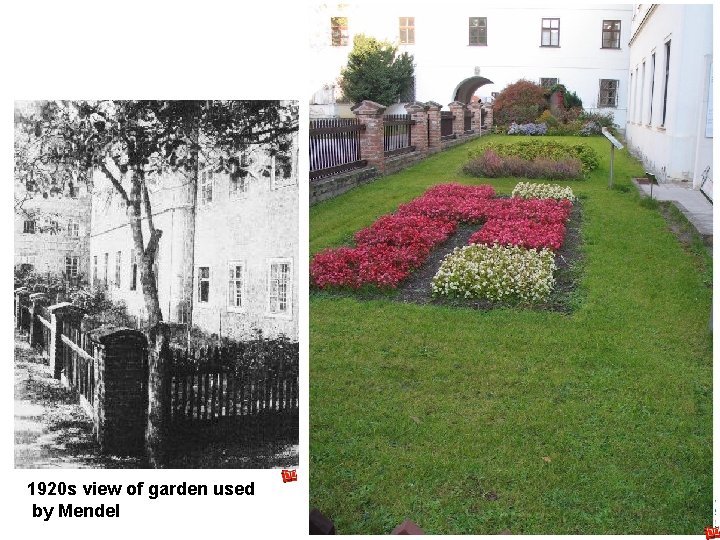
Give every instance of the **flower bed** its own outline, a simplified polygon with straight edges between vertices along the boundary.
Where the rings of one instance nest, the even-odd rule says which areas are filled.
[[[559,200],[564,199],[575,201],[574,193],[570,187],[564,187],[551,184],[540,183],[520,182],[515,187],[512,192],[512,197],[517,197],[525,199],[546,199],[550,198]]]
[[[518,219],[516,220],[491,220],[485,223],[482,228],[470,237],[470,243],[490,245],[496,244],[517,246],[525,248],[547,248],[555,251],[561,248],[565,237],[565,226],[562,222],[558,223],[543,223],[530,219]]]
[[[556,141],[535,139],[537,140],[524,140],[508,143],[490,142],[475,150],[469,152],[470,160],[475,159],[483,155],[487,150],[491,150],[499,156],[504,157],[514,156],[531,161],[537,158],[543,158],[558,161],[570,159],[577,159],[581,161],[583,174],[598,168],[600,161],[597,152],[591,147],[585,144],[578,143],[574,144],[567,144]]]
[[[433,295],[451,298],[485,298],[492,301],[513,300],[525,302],[540,302],[548,297],[553,287],[555,265],[553,252],[546,249],[538,250],[509,246],[472,244],[455,250],[445,258],[432,282]]]

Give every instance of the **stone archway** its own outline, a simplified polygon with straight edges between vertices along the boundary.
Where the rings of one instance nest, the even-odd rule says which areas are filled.
[[[493,84],[493,81],[481,76],[475,76],[463,80],[455,89],[453,93],[454,97],[454,101],[462,102],[467,104],[471,102],[472,97],[478,88],[487,84]]]

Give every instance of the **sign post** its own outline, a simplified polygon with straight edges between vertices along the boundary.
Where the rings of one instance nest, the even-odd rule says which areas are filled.
[[[623,149],[624,147],[604,126],[602,129],[602,134],[611,142],[610,149],[610,170],[609,183],[608,187],[611,188],[613,187],[614,175],[614,153],[615,149]]]

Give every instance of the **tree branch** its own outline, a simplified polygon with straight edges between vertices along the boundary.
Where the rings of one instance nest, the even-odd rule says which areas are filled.
[[[131,201],[121,183],[111,172],[103,161],[100,166],[101,170],[110,181],[115,188],[121,196],[127,207],[132,205]]]

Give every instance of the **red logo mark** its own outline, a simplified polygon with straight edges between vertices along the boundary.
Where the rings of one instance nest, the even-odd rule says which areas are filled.
[[[720,527],[707,527],[706,526],[705,531],[706,540],[708,540],[720,537]]]
[[[281,471],[282,478],[284,483],[290,482],[298,480],[297,476],[297,472],[294,468],[294,470],[285,470],[285,469]]]

